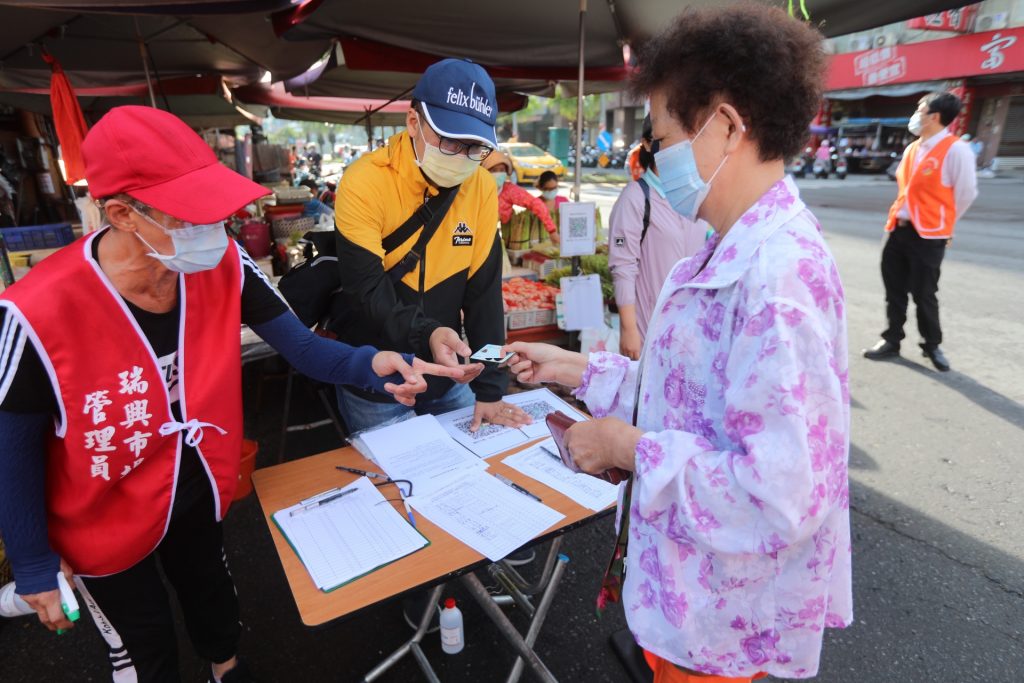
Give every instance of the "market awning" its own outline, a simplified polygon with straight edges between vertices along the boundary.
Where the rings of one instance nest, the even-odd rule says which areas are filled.
[[[268,107],[230,102],[218,95],[170,95],[169,99],[173,113],[194,128],[228,128],[238,125],[250,124],[268,116]],[[78,99],[85,116],[93,123],[113,107],[125,105],[149,105],[149,100],[144,86],[136,96],[99,96],[78,94]],[[51,103],[48,95],[24,93],[0,92],[0,103],[51,116]]]
[[[211,15],[133,15],[27,8],[0,1],[0,24],[5,28],[0,34],[0,90],[46,87],[49,80],[49,69],[40,57],[39,45],[43,45],[60,60],[71,82],[76,88],[130,84],[145,81],[147,68],[158,79],[204,75],[219,75],[239,84],[259,81],[268,70],[276,80],[302,73],[330,48],[330,40],[295,43],[286,43],[275,36],[265,14],[237,13],[229,16]],[[139,42],[145,45],[149,63],[144,64]],[[190,11],[194,3],[183,3],[181,11]]]
[[[531,67],[573,66],[578,60],[578,3],[547,0],[519,0],[511,12],[508,4],[491,2],[466,2],[462,0],[436,0],[426,3],[403,0],[378,0],[374,2],[327,2],[323,0],[307,0],[295,8],[275,15],[275,25],[289,41],[345,37],[360,38],[431,54],[467,57],[483,64]],[[621,45],[658,33],[686,8],[716,4],[715,0],[591,0],[587,5],[585,61],[588,67],[613,67],[622,65]],[[935,0],[863,0],[854,3],[847,0],[762,0],[768,4],[792,9],[798,17],[806,7],[809,21],[820,27],[826,36],[836,36],[961,6],[963,1]]]
[[[405,98],[412,90],[426,66],[437,60],[432,58],[422,69],[394,71],[388,70],[358,70],[349,68],[341,51],[337,49],[325,63],[318,65],[308,73],[284,82],[287,92],[300,97],[323,97],[366,98],[384,100]],[[501,78],[494,78],[500,111],[507,112],[516,111],[526,105],[526,94],[550,96],[554,94],[554,81]]]
[[[299,78],[304,93],[322,96],[395,97],[413,85],[416,79],[397,74],[419,75],[430,63],[449,56],[470,58],[484,66],[496,81],[499,93],[552,94],[554,83],[576,81],[579,58],[579,8],[576,2],[552,2],[548,0],[521,0],[513,13],[500,3],[436,0],[426,5],[402,0],[381,0],[371,3],[307,1],[295,8],[275,15],[275,26],[288,41],[337,39],[340,53],[333,64],[321,64],[315,72]],[[708,4],[711,0],[590,0],[584,18],[585,93],[602,92],[620,88],[628,75],[628,46],[642,43],[646,37],[659,32],[684,9]],[[854,3],[843,0],[808,0],[798,3],[767,0],[772,4],[795,9],[806,7],[810,19],[828,35],[837,35],[959,6],[944,0],[915,0],[899,3],[877,0]],[[287,84],[290,92],[301,91],[296,82]]]
[[[945,87],[945,81],[929,81],[900,85],[895,85],[832,91],[825,94],[827,98],[833,100],[858,100],[873,96],[890,97],[903,97],[940,90]]]
[[[409,105],[407,100],[390,101],[385,100],[329,97],[302,97],[287,93],[281,83],[269,87],[258,85],[246,86],[234,89],[233,94],[239,101],[267,106],[276,118],[348,124],[361,123],[370,111],[374,125],[398,126],[404,124]]]

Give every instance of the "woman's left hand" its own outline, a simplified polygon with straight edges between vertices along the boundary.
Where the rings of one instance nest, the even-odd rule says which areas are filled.
[[[578,422],[566,431],[565,444],[577,467],[590,474],[598,474],[615,466],[631,472],[635,469],[635,453],[637,444],[643,435],[642,431],[617,418],[607,417]]]
[[[470,365],[450,367],[427,362],[415,357],[411,366],[399,353],[391,351],[382,351],[373,356],[372,369],[377,376],[384,377],[396,373],[400,374],[405,381],[402,385],[389,382],[384,385],[385,390],[392,394],[397,402],[410,406],[415,405],[415,395],[426,390],[427,384],[423,376],[424,374],[451,378],[459,382],[467,372],[475,369]]]

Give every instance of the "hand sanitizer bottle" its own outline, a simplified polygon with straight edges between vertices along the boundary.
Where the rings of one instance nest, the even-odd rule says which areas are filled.
[[[461,611],[457,608],[455,599],[449,597],[445,602],[439,616],[441,641],[443,651],[448,654],[456,654],[463,650],[465,643],[464,639],[463,618]]]

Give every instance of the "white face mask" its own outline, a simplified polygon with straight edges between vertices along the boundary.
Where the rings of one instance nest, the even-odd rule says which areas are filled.
[[[916,136],[920,136],[923,128],[923,117],[920,111],[916,111],[912,116],[908,124],[908,129],[910,133]]]
[[[224,226],[224,222],[202,225],[185,224],[184,228],[168,229],[145,214],[137,211],[140,216],[159,229],[172,240],[175,251],[172,255],[161,254],[136,231],[137,237],[152,250],[148,255],[162,263],[170,270],[186,274],[190,274],[212,269],[219,264],[228,246],[228,239]]]
[[[449,155],[442,153],[438,147],[427,142],[423,134],[424,121],[421,117],[418,121],[419,137],[423,142],[425,151],[422,159],[416,157],[416,164],[427,177],[439,187],[447,188],[459,185],[471,176],[479,166],[481,162],[470,159],[465,154]]]

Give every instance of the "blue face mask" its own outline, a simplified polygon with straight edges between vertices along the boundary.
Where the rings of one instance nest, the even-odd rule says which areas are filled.
[[[692,139],[683,141],[661,150],[655,154],[655,158],[664,195],[676,212],[691,221],[695,220],[700,207],[710,191],[710,184],[718,174],[728,157],[724,158],[710,179],[706,182],[701,178],[692,149],[692,143],[699,137],[714,118],[714,113]]]
[[[541,194],[543,198],[550,201],[556,199],[558,195],[558,189],[554,189],[550,190],[542,190]]]
[[[491,174],[496,182],[497,188],[500,191],[503,187],[507,179],[508,174],[504,172],[495,172]]]
[[[140,216],[170,237],[175,250],[175,254],[167,255],[161,254],[136,231],[135,235],[152,251],[147,255],[159,261],[170,270],[186,274],[190,274],[212,269],[218,265],[229,244],[223,221],[215,224],[201,225],[186,224],[182,227],[174,229],[167,228],[145,214],[137,211]]]
[[[666,198],[666,194],[661,180],[657,173],[654,172],[653,169],[647,169],[642,177],[653,190],[657,192],[662,198]]]

